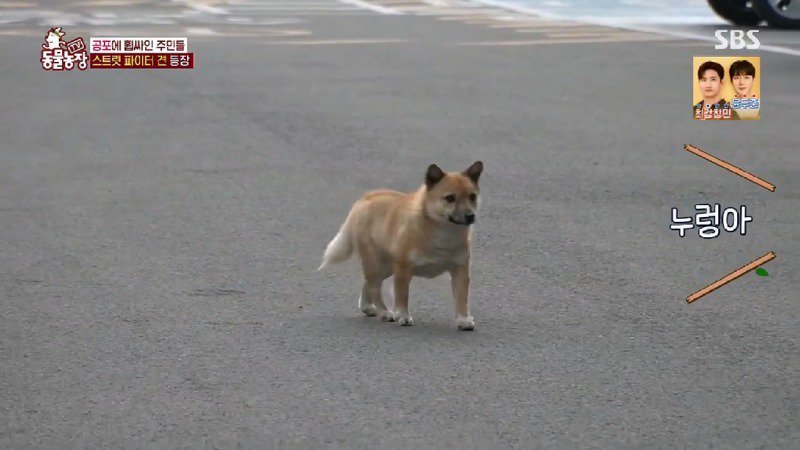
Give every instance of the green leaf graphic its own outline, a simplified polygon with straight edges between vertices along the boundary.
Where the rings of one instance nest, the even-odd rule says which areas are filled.
[[[764,269],[760,267],[756,269],[755,273],[759,276],[768,276],[768,272]]]

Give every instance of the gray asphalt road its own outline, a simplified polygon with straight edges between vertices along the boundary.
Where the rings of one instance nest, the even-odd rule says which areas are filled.
[[[218,447],[564,448],[794,448],[798,441],[798,295],[800,167],[796,79],[800,58],[762,52],[764,77],[762,121],[697,124],[689,119],[691,55],[714,51],[691,42],[637,39],[630,42],[560,43],[552,35],[528,34],[524,45],[515,30],[412,14],[393,16],[343,11],[327,14],[297,12],[283,29],[308,31],[297,37],[267,33],[255,38],[217,34],[188,35],[198,63],[193,71],[100,71],[49,73],[36,60],[42,30],[30,22],[0,37],[2,96],[0,100],[0,448]],[[429,162],[459,171],[476,159],[484,160],[483,207],[476,227],[472,295],[476,332],[456,332],[448,279],[414,281],[410,303],[417,325],[405,329],[362,317],[356,307],[360,278],[354,261],[326,274],[315,272],[321,253],[352,203],[364,190],[380,187],[416,189]],[[699,202],[746,205],[754,219],[744,236],[728,232],[711,241],[669,230],[671,207],[687,212]],[[688,306],[684,297],[770,250],[778,257],[767,265],[769,278],[750,274]],[[777,185],[773,194],[681,150],[689,142],[739,165]],[[66,31],[89,38],[96,28],[78,23]]]

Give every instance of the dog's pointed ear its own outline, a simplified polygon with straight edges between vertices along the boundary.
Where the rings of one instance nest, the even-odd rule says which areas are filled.
[[[476,184],[477,184],[480,176],[483,170],[483,165],[482,161],[477,161],[472,164],[469,168],[464,171],[463,174],[468,177]]]
[[[428,167],[425,178],[425,183],[428,188],[432,187],[444,178],[444,173],[436,164],[432,164]]]

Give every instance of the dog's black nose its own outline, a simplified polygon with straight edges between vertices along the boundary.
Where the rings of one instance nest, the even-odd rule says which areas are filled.
[[[475,214],[466,214],[464,217],[466,222],[469,224],[473,224],[475,221]]]

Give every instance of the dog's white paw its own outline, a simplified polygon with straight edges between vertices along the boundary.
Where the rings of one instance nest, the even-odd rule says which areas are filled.
[[[475,329],[475,324],[474,320],[472,316],[462,316],[456,318],[456,324],[459,330],[470,331]]]
[[[384,322],[392,322],[396,321],[397,317],[396,313],[390,310],[383,310],[385,311],[381,311],[378,315],[380,320]]]
[[[397,317],[397,321],[399,325],[404,326],[412,326],[414,323],[413,318],[407,313],[409,312],[402,312],[404,313],[400,313]]]
[[[377,313],[377,308],[372,304],[368,304],[370,305],[365,305],[361,307],[361,309],[362,313],[369,317],[374,317]]]
[[[377,309],[374,304],[364,302],[363,297],[359,297],[359,309],[367,316],[371,317],[377,315]]]

